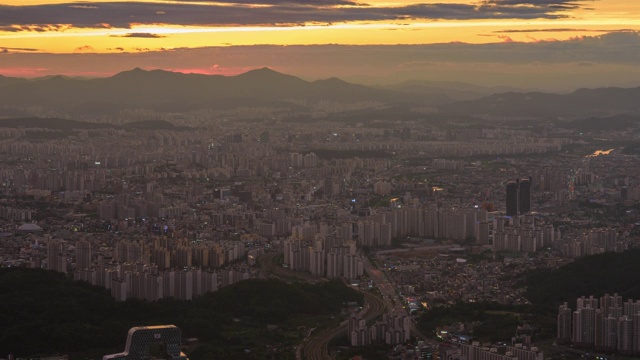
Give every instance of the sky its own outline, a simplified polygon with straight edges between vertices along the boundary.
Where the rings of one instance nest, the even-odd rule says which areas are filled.
[[[110,0],[71,1],[61,0],[0,0],[0,74],[7,76],[34,77],[58,74],[73,76],[107,76],[136,67],[208,74],[232,75],[263,66],[309,79],[336,76],[363,83],[396,82],[414,79],[464,81],[489,85],[561,88],[561,80],[567,89],[578,86],[634,85],[640,62],[640,0],[259,0],[118,1]]]

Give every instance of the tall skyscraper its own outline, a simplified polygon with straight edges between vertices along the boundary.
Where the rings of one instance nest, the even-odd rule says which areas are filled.
[[[518,179],[515,181],[509,181],[506,186],[506,216],[512,216],[523,215],[531,211],[531,196],[532,178],[530,177],[527,179]]]
[[[518,191],[519,183],[515,181],[509,181],[506,186],[506,216],[518,216]]]
[[[523,215],[531,211],[531,193],[532,179],[530,176],[528,179],[524,179],[520,180],[518,190],[518,206],[519,214]]]
[[[561,342],[566,342],[571,341],[572,312],[567,303],[566,302],[562,305],[560,305],[558,314],[557,323],[557,339]]]
[[[623,354],[629,354],[633,353],[633,344],[634,340],[633,327],[633,320],[627,316],[623,316],[619,318],[617,326],[617,349],[618,353]]]
[[[595,328],[595,309],[591,307],[587,307],[583,308],[578,308],[573,314],[573,343],[580,346],[592,346],[595,341],[595,337],[596,333]]]

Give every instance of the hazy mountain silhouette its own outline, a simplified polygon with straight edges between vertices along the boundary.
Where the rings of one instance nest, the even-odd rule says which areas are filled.
[[[416,80],[412,80],[394,84],[375,86],[378,88],[415,95],[429,97],[440,96],[441,100],[439,104],[449,103],[455,101],[475,100],[498,93],[513,92],[523,92],[526,90],[509,87],[486,87],[467,83],[452,81],[438,81]]]
[[[640,124],[640,116],[618,115],[617,116],[599,117],[592,117],[574,120],[556,125],[560,127],[577,130],[581,132],[598,131],[610,131],[615,130],[620,131],[632,128],[637,128]]]
[[[15,84],[27,82],[28,80],[22,78],[8,77],[1,75],[0,76],[0,87],[2,87]]]
[[[97,123],[58,118],[23,117],[21,118],[0,119],[0,128],[8,128],[43,129],[64,131],[75,130],[88,130],[112,128],[119,128],[127,130],[189,130],[192,128],[186,127],[179,127],[169,122],[161,120],[139,121],[127,123],[120,125],[115,125],[104,123]]]
[[[310,82],[290,75],[282,74],[267,68],[257,69],[235,76],[188,74],[158,70],[147,71],[137,68],[106,78],[85,79],[56,76],[28,80],[24,79],[0,77],[0,116],[6,117],[19,115],[28,107],[36,106],[71,115],[91,115],[112,114],[124,109],[148,109],[163,112],[180,112],[199,109],[229,109],[241,107],[276,107],[303,112],[318,103],[324,101],[340,104],[367,102],[377,104],[439,107],[442,113],[463,114],[487,114],[505,116],[601,116],[640,112],[640,88],[625,89],[619,88],[583,89],[564,95],[535,92],[507,92],[485,96],[495,91],[510,90],[506,88],[488,88],[462,83],[412,81],[381,88],[354,84],[335,78]]]
[[[440,106],[440,110],[444,112],[471,114],[486,114],[504,116],[569,116],[573,117],[596,116],[606,116],[620,114],[631,114],[640,113],[640,87],[634,88],[614,88],[580,89],[568,94],[555,94],[535,92],[525,93],[501,93],[475,100],[457,102]]]
[[[74,113],[102,113],[126,108],[141,107],[166,111],[191,110],[201,108],[231,108],[241,106],[292,106],[292,102],[299,104],[302,99],[310,105],[322,100],[344,103],[367,101],[375,101],[390,103],[406,99],[406,95],[385,90],[347,83],[337,79],[309,82],[296,77],[279,73],[267,68],[253,70],[240,75],[227,77],[214,75],[187,74],[157,70],[148,71],[137,68],[132,70],[119,73],[109,78],[89,79],[79,79],[56,76],[33,81],[19,82],[0,87],[0,106],[37,106]]]
[[[115,128],[113,125],[101,123],[92,123],[67,119],[53,118],[26,117],[22,118],[0,119],[0,127],[15,128],[37,128],[55,130],[89,129]]]

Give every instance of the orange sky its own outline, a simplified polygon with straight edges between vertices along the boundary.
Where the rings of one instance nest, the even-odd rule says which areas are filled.
[[[455,42],[483,43],[501,41],[533,41],[543,39],[563,39],[620,29],[640,30],[640,0],[601,0],[597,1],[577,1],[582,7],[555,12],[560,18],[521,18],[489,19],[470,15],[468,19],[429,19],[429,11],[424,18],[411,18],[392,20],[363,20],[323,23],[321,18],[315,25],[282,25],[278,26],[245,24],[234,25],[218,24],[203,25],[171,24],[170,14],[166,14],[168,24],[139,24],[126,28],[116,25],[103,25],[110,28],[75,28],[71,26],[51,31],[2,31],[2,27],[10,26],[11,19],[7,19],[0,27],[0,48],[29,49],[52,53],[134,51],[189,47],[264,44],[286,45],[291,44],[407,44]],[[369,6],[379,9],[417,4],[431,4],[437,2],[398,0],[374,0],[368,2]],[[57,4],[61,6],[73,6],[72,2],[57,0],[0,0],[6,5],[21,7],[28,5]],[[482,5],[482,1],[448,0],[438,0],[438,4],[457,4]],[[84,7],[107,1],[87,1],[81,3]],[[529,32],[497,33],[505,30],[536,30]],[[22,24],[30,22],[29,12],[24,12]],[[201,2],[196,5],[192,3],[178,3],[209,8]],[[123,6],[134,2],[120,2]],[[523,3],[520,8],[529,6]],[[538,0],[529,0],[532,4]],[[121,16],[126,16],[126,9]],[[145,2],[154,5],[152,1]]]
[[[104,53],[155,53],[175,49],[269,44],[280,45],[340,44],[366,45],[379,44],[427,44],[463,42],[473,44],[512,42],[562,41],[582,37],[591,37],[622,30],[640,31],[640,0],[369,0],[258,0],[140,1],[97,0],[78,2],[59,0],[0,0],[0,54],[38,53],[43,54],[86,54],[86,61],[94,61],[90,55]],[[24,73],[25,69],[4,65],[0,56],[0,74],[12,75]]]

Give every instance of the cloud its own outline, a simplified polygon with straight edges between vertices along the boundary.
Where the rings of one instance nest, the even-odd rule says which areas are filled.
[[[29,67],[17,66],[15,67],[0,67],[0,74],[11,77],[32,77],[43,76],[44,73],[50,69],[46,68],[36,67]]]
[[[536,12],[550,14],[582,8],[583,9],[589,9],[584,6],[585,1],[586,2],[598,1],[596,0],[484,0],[481,7],[484,8],[499,10],[510,9],[528,9],[533,12]]]
[[[59,31],[64,31],[70,26],[61,24],[54,24],[32,25],[34,24],[20,25],[15,24],[13,25],[0,25],[0,31],[9,32],[20,32],[25,31],[38,32]]]
[[[620,32],[632,32],[635,30],[629,29],[595,29],[573,28],[547,28],[545,29],[513,29],[497,30],[492,33],[521,33],[544,32],[595,32],[599,33]]]
[[[367,6],[368,4],[345,0],[264,0],[260,1],[252,0],[192,0],[193,2],[212,3],[242,4],[247,5],[292,5],[311,6],[315,7],[320,6],[334,6],[338,5],[345,6]],[[179,2],[183,0],[170,0],[169,1]]]
[[[83,45],[85,46],[78,47],[73,50],[76,52],[85,52],[92,51],[95,49],[92,46],[88,45]]]
[[[535,1],[509,0],[492,0],[474,4],[466,3],[420,3],[403,6],[385,7],[378,7],[370,5],[357,5],[346,0],[267,0],[267,6],[250,6],[248,2],[226,0],[229,4],[203,2],[199,4],[191,3],[112,2],[98,3],[88,6],[77,3],[18,6],[0,5],[0,27],[13,31],[46,31],[52,28],[70,26],[78,28],[130,28],[135,24],[163,24],[209,26],[258,26],[265,25],[288,26],[308,23],[325,24],[354,21],[451,20],[484,19],[552,19],[569,17],[564,11],[581,6],[582,1],[548,0]]]
[[[0,49],[3,53],[16,52],[35,52],[39,51],[39,49],[31,48],[22,48],[4,47],[0,47]]]
[[[5,32],[15,32],[22,31],[19,27],[8,25],[4,25],[6,26],[0,26],[0,31]]]
[[[587,37],[582,40],[589,42],[594,42],[599,43],[604,45],[623,46],[631,45],[632,46],[640,46],[640,32],[634,31],[621,31],[615,32],[608,33],[595,37]]]
[[[111,35],[111,37],[115,37],[134,38],[164,38],[167,36],[151,33],[126,33],[128,34],[120,35]]]
[[[519,6],[534,7],[554,9],[574,9],[578,8],[583,7],[583,3],[588,2],[595,1],[593,0],[487,0],[483,3],[490,6]]]

